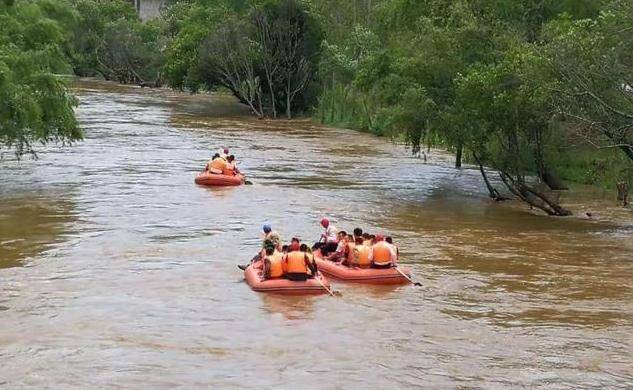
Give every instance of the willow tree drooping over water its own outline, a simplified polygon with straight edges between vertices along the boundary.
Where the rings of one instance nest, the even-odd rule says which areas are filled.
[[[53,141],[65,143],[81,139],[82,135],[73,112],[76,101],[69,91],[64,74],[70,73],[70,67],[64,56],[62,47],[68,38],[68,34],[63,25],[55,19],[72,18],[71,9],[64,4],[51,1],[1,1],[0,6],[0,75],[0,148],[11,148],[19,158],[26,153],[34,153],[35,144]]]

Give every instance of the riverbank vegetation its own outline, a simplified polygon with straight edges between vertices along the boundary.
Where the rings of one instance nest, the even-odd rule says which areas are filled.
[[[54,47],[58,63],[42,69],[57,83],[64,83],[52,74],[94,75],[119,82],[153,86],[165,85],[184,91],[228,90],[260,118],[291,118],[297,115],[311,115],[324,123],[344,126],[404,141],[414,154],[424,154],[427,148],[438,147],[454,152],[457,168],[464,159],[478,166],[492,198],[498,201],[513,196],[550,215],[569,215],[569,211],[558,200],[570,181],[618,189],[621,202],[626,203],[629,184],[633,179],[633,2],[621,0],[525,0],[517,1],[461,0],[449,2],[437,0],[214,0],[169,0],[162,9],[162,18],[142,23],[128,1],[72,0],[54,2],[43,0],[3,0],[2,17],[14,18],[20,8],[39,7],[59,34],[45,34],[47,47]],[[66,108],[63,124],[52,125],[60,139],[76,140],[76,124],[71,114],[72,98],[63,88],[64,96],[55,96]],[[14,127],[13,133],[2,130],[4,146],[15,145],[19,128],[29,129],[34,125],[8,120]],[[7,35],[0,44],[4,62],[13,40]],[[0,120],[6,121],[6,104]],[[501,180],[488,178],[493,171]]]

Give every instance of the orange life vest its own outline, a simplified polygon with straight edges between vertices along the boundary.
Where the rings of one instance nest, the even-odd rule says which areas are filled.
[[[287,254],[285,262],[286,268],[287,273],[301,273],[306,274],[308,273],[308,269],[306,264],[306,260],[307,256],[304,252],[296,251],[292,251]]]
[[[278,278],[284,275],[283,259],[283,255],[279,252],[276,251],[272,254],[274,255],[266,256],[270,263],[270,273],[269,278]]]
[[[234,165],[230,163],[226,163],[223,169],[223,174],[226,175],[234,176],[235,174],[235,167]]]
[[[388,243],[384,242],[385,241],[381,241],[373,245],[372,249],[373,253],[373,262],[379,265],[385,265],[391,263],[391,249]]]
[[[214,173],[223,173],[225,169],[227,163],[222,159],[220,158],[215,158],[209,165],[209,170],[213,172]]]
[[[370,265],[369,256],[371,249],[372,248],[368,246],[363,244],[364,245],[356,246],[356,252],[357,256],[356,261],[359,265],[361,267],[367,267]]]

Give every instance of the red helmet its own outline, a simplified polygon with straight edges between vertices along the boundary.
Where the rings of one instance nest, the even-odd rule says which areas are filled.
[[[327,218],[323,218],[321,221],[321,225],[326,228],[329,226],[329,220]]]
[[[384,235],[382,234],[377,234],[375,237],[375,241],[377,242],[385,240],[384,239]]]

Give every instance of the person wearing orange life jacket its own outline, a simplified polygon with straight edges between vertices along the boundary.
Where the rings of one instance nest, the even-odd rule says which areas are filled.
[[[392,246],[392,247],[396,254],[396,258],[399,260],[399,249],[394,243],[393,245],[393,241],[392,237],[388,236],[386,238],[385,236],[385,241]]]
[[[236,175],[237,171],[237,168],[234,162],[235,158],[232,154],[231,156],[228,157],[227,161],[223,170],[223,174],[226,175],[232,176]]]
[[[322,244],[319,246],[323,256],[326,256],[337,249],[338,243],[338,229],[326,218],[321,219],[321,225],[325,230],[321,235],[321,240]]]
[[[369,260],[372,268],[389,268],[393,266],[396,266],[397,256],[393,247],[393,246],[384,241],[384,235],[375,235],[375,243],[372,247],[369,256]]]
[[[216,154],[213,158],[207,165],[208,170],[210,173],[217,174],[221,174],[225,171],[227,162],[218,155],[220,154]]]
[[[311,276],[308,271],[312,270],[312,275],[316,275],[316,269],[313,269],[313,266],[306,253],[300,251],[300,244],[295,242],[290,245],[288,253],[284,257],[284,263],[286,271],[286,276],[289,280],[296,281],[305,281]]]
[[[283,277],[285,273],[283,258],[283,254],[275,250],[272,246],[268,246],[265,251],[266,251],[266,255],[264,259],[263,264],[262,280],[264,280]]]

